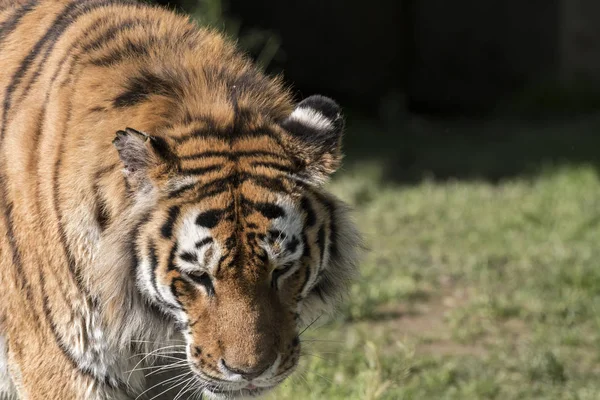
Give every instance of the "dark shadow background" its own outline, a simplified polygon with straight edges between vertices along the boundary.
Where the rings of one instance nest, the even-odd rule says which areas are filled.
[[[346,139],[347,165],[373,159],[384,162],[386,181],[411,184],[424,179],[484,179],[495,182],[516,176],[533,174],[548,165],[571,164],[590,164],[600,169],[600,4],[597,0],[374,0],[304,0],[300,2],[272,0],[169,0],[157,1],[182,12],[190,13],[202,23],[215,26],[233,37],[270,73],[282,73],[301,98],[317,92],[333,97],[342,104],[348,115],[348,131]]]

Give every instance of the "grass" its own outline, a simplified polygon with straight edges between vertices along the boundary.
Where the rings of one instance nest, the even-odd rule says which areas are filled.
[[[333,191],[356,208],[356,218],[371,247],[361,266],[362,279],[354,285],[350,299],[336,320],[305,333],[302,370],[271,397],[278,399],[600,399],[600,195],[598,168],[600,156],[600,118],[591,116],[572,121],[537,122],[501,121],[436,122],[410,119],[395,127],[383,127],[350,119],[346,166],[330,185]]]

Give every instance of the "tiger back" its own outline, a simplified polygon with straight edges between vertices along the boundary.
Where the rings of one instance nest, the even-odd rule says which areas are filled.
[[[152,389],[143,376],[166,350],[184,371],[180,377],[166,382],[165,397],[201,395],[215,399],[257,397],[277,386],[294,371],[300,356],[300,329],[339,304],[355,274],[360,237],[344,204],[325,191],[323,185],[340,164],[343,120],[339,106],[329,98],[313,95],[296,104],[279,79],[267,77],[219,33],[198,27],[184,17],[156,7],[125,0],[0,0],[0,317],[0,397],[31,399],[130,399]]]

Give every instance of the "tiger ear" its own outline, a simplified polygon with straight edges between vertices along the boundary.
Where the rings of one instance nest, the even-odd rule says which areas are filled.
[[[116,136],[112,142],[118,151],[119,157],[124,167],[123,171],[130,183],[138,185],[149,180],[149,173],[150,169],[161,165],[168,166],[169,162],[172,158],[169,146],[163,138],[152,136],[132,128],[127,128],[123,130],[116,131]]]
[[[294,110],[280,125],[289,133],[289,149],[299,160],[304,167],[303,173],[308,179],[320,184],[339,168],[342,159],[341,142],[344,125],[344,121],[339,105],[331,99],[320,95],[313,95],[298,103]]]

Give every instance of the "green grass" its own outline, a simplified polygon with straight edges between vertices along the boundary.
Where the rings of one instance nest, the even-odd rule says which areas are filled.
[[[446,122],[408,121],[392,129],[354,120],[350,120],[346,166],[331,184],[331,189],[356,208],[356,217],[370,248],[361,265],[362,278],[354,286],[348,304],[341,310],[339,318],[303,334],[305,355],[300,371],[271,397],[278,399],[600,399],[600,184],[598,169],[600,154],[600,119],[591,117],[574,122],[524,123],[513,121]]]

